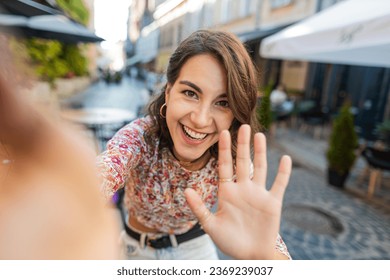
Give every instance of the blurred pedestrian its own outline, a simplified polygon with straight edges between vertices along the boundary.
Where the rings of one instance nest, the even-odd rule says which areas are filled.
[[[271,93],[270,98],[272,107],[275,108],[282,105],[287,99],[287,94],[286,94],[284,86],[281,84],[279,84]]]
[[[223,252],[236,258],[289,259],[287,248],[278,234],[280,222],[282,200],[291,169],[291,161],[289,157],[282,158],[275,182],[271,190],[266,191],[266,146],[264,134],[259,133],[255,109],[257,97],[256,71],[243,44],[231,33],[216,31],[196,31],[182,42],[171,56],[167,72],[167,82],[160,93],[150,103],[147,116],[138,119],[121,129],[107,145],[107,150],[102,153],[98,161],[103,180],[102,192],[109,198],[121,188],[125,188],[125,207],[128,214],[121,237],[125,257],[132,259],[218,259],[216,249],[208,234]],[[254,143],[254,164],[251,163],[251,143]],[[210,212],[218,198],[218,208],[214,215]]]

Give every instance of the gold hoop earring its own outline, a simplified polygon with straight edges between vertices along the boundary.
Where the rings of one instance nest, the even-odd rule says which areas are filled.
[[[165,102],[160,108],[160,112],[159,110],[160,115],[162,118],[166,118],[166,114],[165,116],[163,113],[164,106],[166,109],[167,106]]]

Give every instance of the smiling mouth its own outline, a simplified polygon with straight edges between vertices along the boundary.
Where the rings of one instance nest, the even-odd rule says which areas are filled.
[[[186,126],[182,125],[183,130],[186,136],[190,138],[190,139],[197,140],[204,140],[208,135],[209,134],[196,132],[192,130]]]

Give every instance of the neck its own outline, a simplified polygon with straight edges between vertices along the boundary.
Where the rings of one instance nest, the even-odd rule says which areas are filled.
[[[172,152],[173,156],[179,161],[180,165],[189,170],[193,171],[198,170],[204,167],[209,160],[211,156],[210,152],[208,149],[203,155],[196,159],[192,161],[183,161],[179,159],[175,153],[175,151]]]

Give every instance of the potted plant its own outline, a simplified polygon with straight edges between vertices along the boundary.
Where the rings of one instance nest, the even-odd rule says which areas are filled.
[[[358,145],[358,138],[354,128],[353,116],[350,110],[350,106],[347,102],[341,108],[333,123],[333,128],[330,136],[328,149],[326,154],[328,163],[328,184],[341,188],[342,189],[356,158],[355,151]]]
[[[386,147],[390,148],[390,120],[386,120],[384,121],[378,125],[377,125],[376,129],[378,133],[379,139],[383,142]]]

